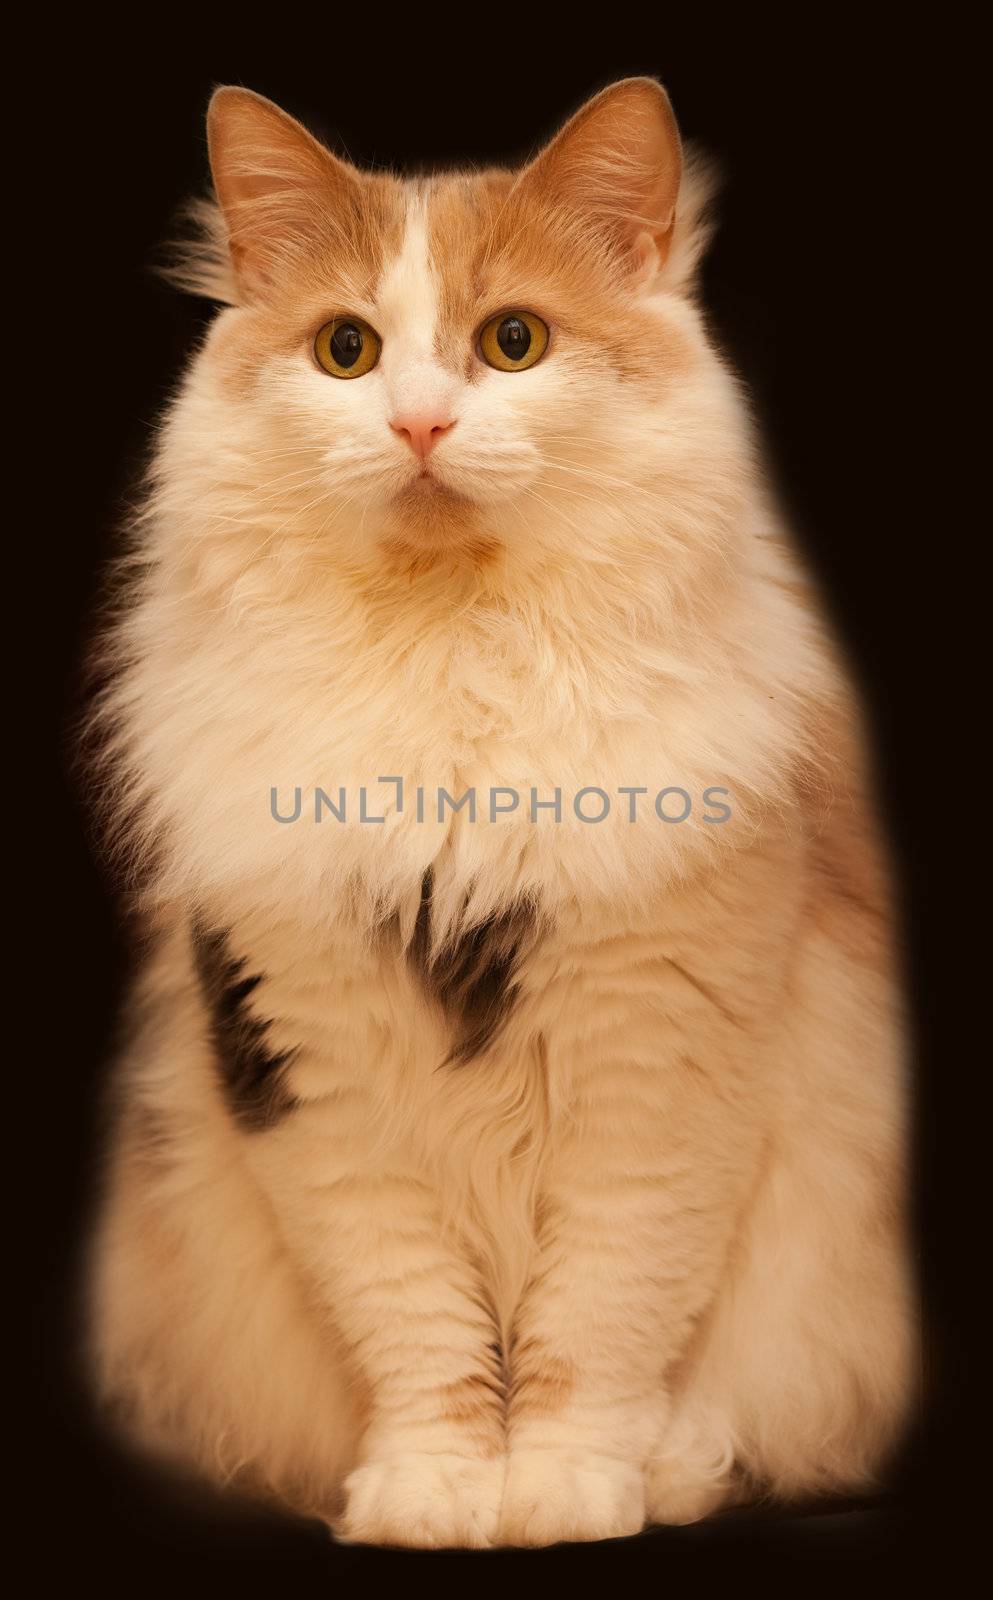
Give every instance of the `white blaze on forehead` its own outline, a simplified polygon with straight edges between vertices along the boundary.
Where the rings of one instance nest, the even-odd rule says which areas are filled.
[[[377,293],[383,344],[381,365],[391,408],[396,413],[417,413],[452,404],[454,386],[452,375],[441,366],[435,352],[435,335],[438,317],[439,285],[430,260],[428,244],[427,205],[424,195],[414,193],[410,197],[402,246],[382,276]]]

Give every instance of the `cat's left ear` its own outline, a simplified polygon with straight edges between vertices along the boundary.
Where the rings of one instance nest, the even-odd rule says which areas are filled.
[[[670,250],[682,169],[681,141],[671,104],[661,85],[651,78],[627,78],[609,86],[584,104],[520,175],[518,185],[536,185],[549,201],[579,211],[597,232],[608,235],[635,279],[648,282],[658,273]]]

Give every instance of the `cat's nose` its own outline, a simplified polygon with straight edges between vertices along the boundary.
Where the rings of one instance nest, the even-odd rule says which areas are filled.
[[[421,460],[425,460],[439,440],[455,425],[455,419],[445,413],[433,411],[421,413],[403,413],[392,417],[390,424],[394,431],[406,439],[412,449]]]

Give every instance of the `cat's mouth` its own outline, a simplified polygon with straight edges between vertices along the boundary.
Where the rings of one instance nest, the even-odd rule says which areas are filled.
[[[398,495],[398,499],[403,500],[409,498],[415,503],[421,500],[439,499],[469,506],[470,498],[462,492],[450,486],[432,468],[425,464],[408,482]]]

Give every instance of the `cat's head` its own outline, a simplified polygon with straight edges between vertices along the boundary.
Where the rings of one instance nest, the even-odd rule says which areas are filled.
[[[468,171],[414,178],[363,172],[332,154],[280,108],[245,89],[220,88],[209,106],[209,144],[218,208],[208,246],[186,260],[187,281],[226,302],[194,370],[182,433],[186,453],[199,461],[204,493],[220,484],[237,515],[317,550],[491,553],[509,548],[615,560],[621,525],[658,523],[660,485],[694,521],[702,479],[728,480],[718,455],[734,410],[729,381],[709,347],[689,292],[704,233],[705,176],[685,163],[669,100],[655,81],[638,78],[616,83],[585,104],[538,155],[519,170]]]

